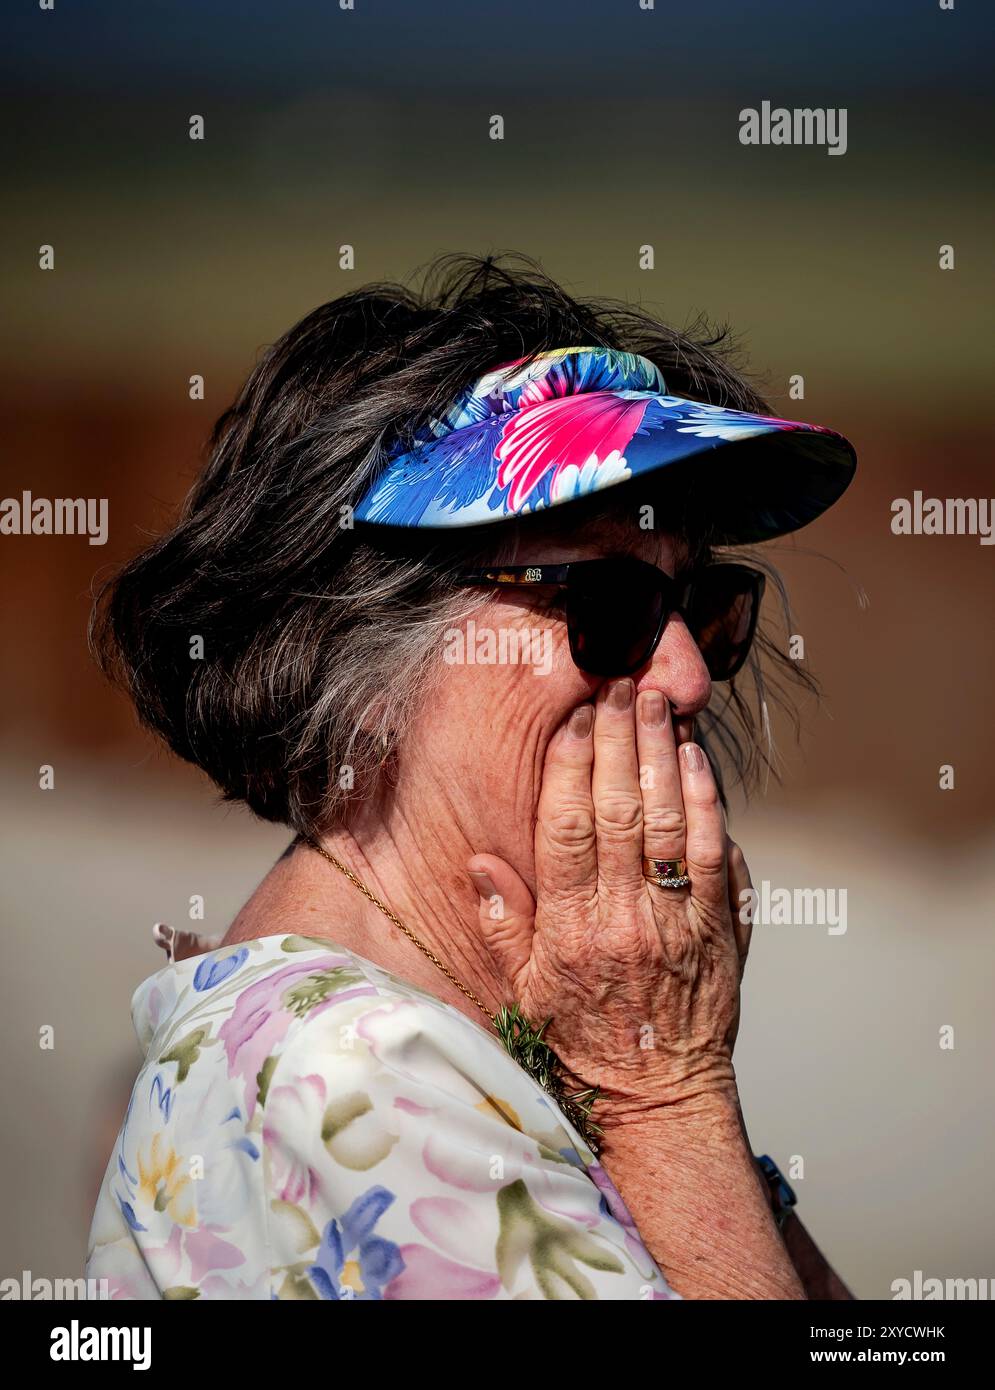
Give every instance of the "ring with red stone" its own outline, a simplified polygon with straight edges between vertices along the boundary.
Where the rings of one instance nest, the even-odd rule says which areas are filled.
[[[667,889],[681,889],[690,886],[691,880],[686,871],[686,859],[671,860],[643,857],[642,864],[643,876],[656,886]]]

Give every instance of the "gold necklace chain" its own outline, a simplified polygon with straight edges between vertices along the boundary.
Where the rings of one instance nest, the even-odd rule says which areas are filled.
[[[461,982],[442,960],[414,935],[389,907],[376,897],[352,871],[316,841],[308,839],[307,843],[329,862],[337,868],[391,921],[396,925],[429,960],[433,962],[462,993],[487,1016],[493,1026],[497,1027],[497,1018],[478,997]]]
[[[503,1007],[497,1017],[455,975],[442,960],[414,935],[389,907],[374,895],[350,869],[315,840],[302,836],[302,840],[340,871],[460,990],[462,994],[484,1013],[497,1031],[506,1050],[557,1103],[596,1155],[599,1150],[600,1127],[594,1122],[591,1112],[599,1094],[599,1087],[584,1087],[571,1092],[565,1083],[559,1058],[543,1037],[551,1018],[536,1029],[521,1015],[518,1006]]]

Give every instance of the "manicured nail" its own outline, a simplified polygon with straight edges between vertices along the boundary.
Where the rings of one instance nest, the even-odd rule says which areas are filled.
[[[660,727],[665,721],[666,713],[666,701],[661,692],[654,690],[649,690],[641,693],[637,700],[637,706],[641,722],[645,727],[652,728]]]
[[[634,687],[630,678],[624,678],[613,683],[608,694],[608,702],[611,707],[617,710],[627,710],[631,705]]]
[[[487,873],[483,871],[468,871],[482,899],[489,901],[493,897],[496,895],[496,889],[492,881]]]
[[[692,742],[688,742],[681,745],[680,751],[686,767],[690,772],[697,773],[704,769],[705,761],[702,751],[698,745]]]
[[[584,704],[577,707],[573,712],[568,722],[568,732],[571,737],[578,739],[587,738],[591,733],[594,721],[594,710],[592,705]]]

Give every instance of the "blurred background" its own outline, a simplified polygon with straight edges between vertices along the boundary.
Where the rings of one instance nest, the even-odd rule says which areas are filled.
[[[771,550],[792,586],[795,624],[826,700],[805,707],[801,746],[779,729],[783,778],[732,817],[758,884],[847,888],[847,928],[757,926],[736,1060],[754,1149],[805,1164],[796,1186],[804,1219],[859,1297],[889,1297],[898,1277],[995,1277],[993,1061],[993,550],[973,536],[893,536],[891,501],[914,494],[983,499],[992,488],[991,8],[904,0],[656,1],[466,4],[433,0],[356,0],[356,10],[286,0],[93,2],[7,9],[0,53],[0,125],[4,146],[1,496],[108,498],[110,539],[101,549],[76,536],[0,536],[3,869],[0,1274],[79,1275],[92,1204],[139,1059],[128,1010],[133,989],[164,962],[150,935],[155,920],[220,933],[290,837],[218,802],[203,777],[160,753],[88,662],[84,631],[94,582],[165,527],[196,473],[205,436],[261,350],[314,305],[376,279],[405,279],[437,252],[524,250],[575,293],[638,300],[680,326],[702,313],[732,325],[776,411],[839,428],[857,444],[861,469],[845,500],[823,520]],[[846,107],[849,149],[741,146],[738,111],[767,101],[786,107]],[[205,896],[205,922],[187,921],[193,893]],[[355,246],[356,270],[339,270],[339,246]],[[38,270],[40,245],[55,247],[55,271]],[[504,142],[487,138],[491,115],[505,117]],[[191,375],[205,376],[206,399],[188,398]],[[205,140],[187,138],[193,114],[205,117]],[[639,270],[642,245],[655,247],[655,270]],[[939,269],[940,246],[954,246],[955,269]],[[54,789],[39,790],[41,765],[54,767]],[[954,789],[940,790],[940,766],[954,767]],[[804,376],[804,401],[787,395],[795,374]],[[54,1027],[54,1049],[38,1047],[43,1026]]]

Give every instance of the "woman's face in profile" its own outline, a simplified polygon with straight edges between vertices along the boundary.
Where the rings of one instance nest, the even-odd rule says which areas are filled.
[[[555,589],[527,590],[520,587],[482,592],[482,601],[466,624],[447,631],[438,683],[399,745],[400,757],[420,785],[424,778],[457,813],[483,803],[493,810],[494,851],[523,864],[531,861],[531,841],[545,749],[554,732],[578,705],[592,698],[606,679],[581,672],[571,657],[566,622]],[[632,676],[636,692],[659,689],[672,704],[675,722],[689,721],[708,704],[712,684],[701,653],[679,614],[672,616],[651,659]],[[628,553],[658,566],[671,576],[685,567],[684,552],[670,537],[633,528],[594,535],[579,531],[578,538],[530,536],[520,547],[515,564],[546,564]]]

